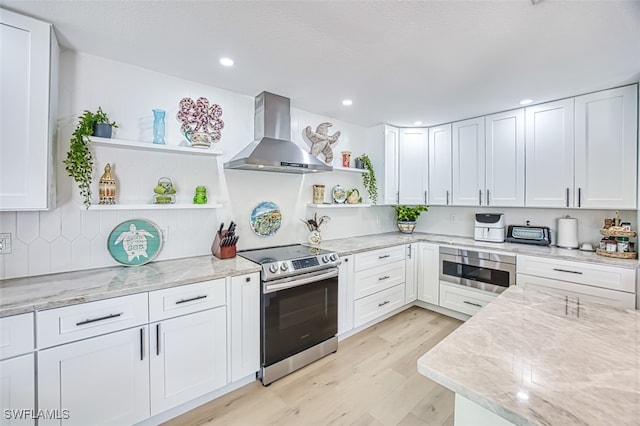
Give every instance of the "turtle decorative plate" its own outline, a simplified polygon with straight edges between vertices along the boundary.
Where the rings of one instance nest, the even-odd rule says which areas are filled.
[[[143,219],[133,219],[122,222],[113,229],[108,237],[107,244],[109,252],[116,261],[124,265],[129,266],[141,265],[149,262],[155,258],[159,252],[162,246],[162,233],[159,227],[153,222]]]
[[[265,237],[274,235],[280,228],[282,221],[282,215],[278,206],[274,203],[270,201],[262,201],[254,206],[251,213],[251,228],[257,235]]]

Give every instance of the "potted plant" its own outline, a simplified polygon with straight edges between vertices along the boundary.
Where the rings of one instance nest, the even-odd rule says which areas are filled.
[[[368,193],[370,201],[374,204],[378,203],[377,202],[377,187],[376,178],[373,166],[370,159],[367,154],[363,154],[355,159],[356,163],[362,162],[363,168],[368,172],[362,173],[363,185]]]
[[[394,207],[396,212],[397,224],[398,227],[401,232],[409,234],[412,233],[415,228],[417,220],[421,213],[428,211],[428,205],[396,205]]]
[[[111,136],[111,128],[118,125],[114,122],[110,122],[108,116],[100,108],[94,113],[86,109],[79,118],[79,121],[71,137],[69,150],[66,158],[63,162],[68,173],[78,185],[80,191],[80,195],[84,198],[83,204],[88,208],[90,204],[93,159],[88,144],[88,137],[94,135],[96,125],[105,124],[109,127],[108,135]]]

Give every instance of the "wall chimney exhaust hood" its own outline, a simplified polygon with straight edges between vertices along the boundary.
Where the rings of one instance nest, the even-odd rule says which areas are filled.
[[[291,135],[290,116],[290,99],[270,93],[265,91],[259,94],[255,99],[254,130],[254,140],[229,161],[224,164],[224,169],[236,169],[293,173],[308,173],[334,170],[332,166],[327,165],[290,140]]]

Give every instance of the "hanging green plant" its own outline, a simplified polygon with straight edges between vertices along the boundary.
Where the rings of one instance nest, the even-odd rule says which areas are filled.
[[[363,154],[355,159],[362,161],[364,167],[368,173],[362,173],[363,185],[367,191],[369,196],[370,201],[374,204],[377,204],[377,185],[375,173],[374,168],[370,159],[367,154]]]
[[[91,152],[88,145],[89,140],[88,137],[94,134],[94,128],[96,124],[104,123],[114,127],[118,127],[115,122],[110,122],[108,117],[100,107],[95,113],[85,110],[81,116],[70,140],[70,147],[66,158],[63,162],[68,173],[74,180],[77,184],[81,195],[83,198],[83,204],[88,208],[90,204],[91,189],[93,160]]]

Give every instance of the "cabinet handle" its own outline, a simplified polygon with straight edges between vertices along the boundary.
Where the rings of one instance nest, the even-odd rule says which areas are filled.
[[[486,205],[489,206],[490,204],[490,190],[488,189],[485,191],[487,192],[486,197]]]
[[[482,206],[482,191],[483,190],[479,189],[479,205]]]
[[[141,361],[144,360],[145,353],[144,352],[144,327],[140,329],[140,352],[141,356],[140,359]]]
[[[396,192],[396,203],[399,203],[399,192],[400,191]]]
[[[555,271],[569,273],[575,274],[579,274],[579,275],[583,274],[583,272],[577,271],[566,270],[564,269],[554,268],[553,270]]]
[[[478,307],[482,307],[483,306],[477,303],[470,302],[465,300],[464,302],[463,300],[463,303],[471,305]]]
[[[390,255],[388,254],[386,255],[378,256],[379,259],[382,259],[390,257]]]
[[[424,192],[424,201],[425,205],[428,204],[428,193],[426,189]]]
[[[449,205],[449,190],[447,190],[446,193],[446,205]]]
[[[383,302],[378,304],[378,307],[380,307],[384,306],[389,303],[391,303],[387,300],[386,300]]]
[[[581,207],[581,188],[578,188],[578,207]]]
[[[186,299],[182,299],[175,302],[176,305],[193,301],[207,298],[209,296],[207,295],[199,295],[201,296],[196,296],[192,298]]]
[[[408,248],[408,257],[410,260],[412,255],[411,248],[412,246],[409,243]]]
[[[157,325],[156,323],[156,355],[160,355],[161,347],[161,330],[160,328],[161,326],[159,322]]]
[[[566,191],[566,207],[569,207],[569,192],[570,190],[567,186]]]
[[[348,258],[344,258],[343,260],[344,262],[348,262],[350,260]]]
[[[101,321],[105,320],[119,317],[123,315],[124,314],[122,311],[121,313],[111,314],[102,317],[90,319],[87,319],[83,321],[76,323],[76,326],[86,325],[87,324]]]
[[[390,278],[390,276],[382,276],[384,277],[380,277],[379,276],[378,281],[382,281]]]

